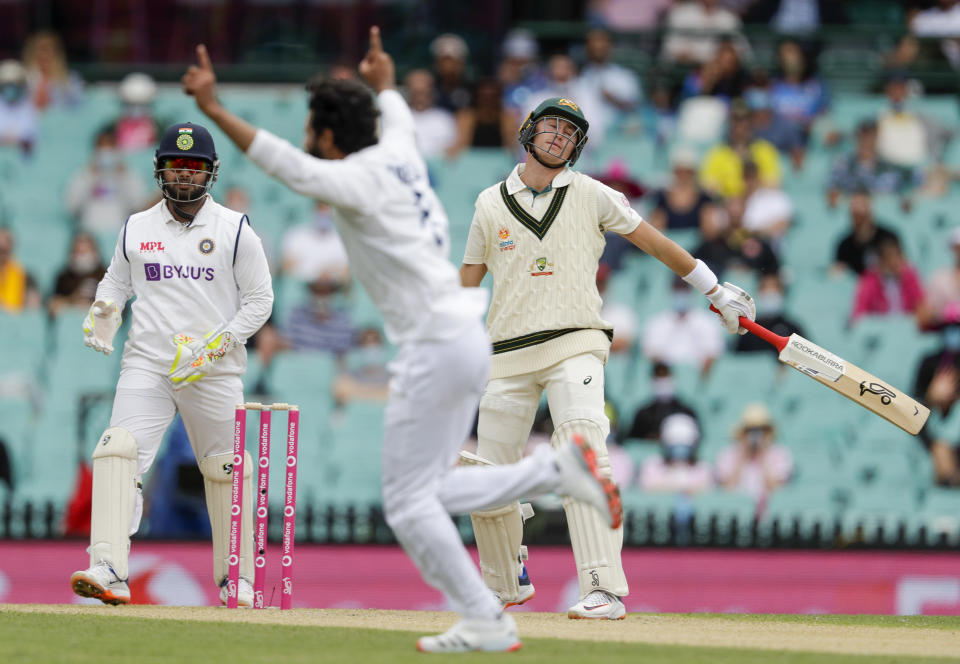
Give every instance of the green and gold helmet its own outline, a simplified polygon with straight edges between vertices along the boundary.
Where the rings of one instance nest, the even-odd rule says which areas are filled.
[[[543,150],[533,145],[534,136],[544,131],[537,132],[536,127],[540,120],[547,118],[558,118],[568,121],[576,127],[577,131],[571,139],[574,145],[574,150],[569,159],[564,160],[566,165],[572,166],[579,158],[588,139],[587,135],[589,124],[578,105],[571,99],[559,97],[553,97],[543,101],[528,115],[519,130],[519,140],[526,150],[546,166],[555,167],[544,163],[536,153]],[[559,133],[558,127],[550,133]],[[550,153],[552,157],[562,158],[557,155]]]

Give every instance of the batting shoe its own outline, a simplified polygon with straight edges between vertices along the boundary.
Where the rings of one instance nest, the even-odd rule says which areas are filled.
[[[557,450],[556,461],[561,477],[561,487],[558,493],[594,506],[601,513],[610,529],[616,529],[622,524],[623,511],[619,490],[614,482],[600,473],[597,465],[595,452],[580,435],[574,434],[570,443],[565,444]]]
[[[252,608],[254,600],[254,594],[250,581],[243,577],[240,577],[238,582],[237,601],[238,608]],[[220,584],[220,601],[223,606],[227,606],[228,594],[228,579],[224,579]]]
[[[523,647],[518,638],[516,623],[512,617],[504,613],[495,619],[464,618],[444,633],[436,636],[421,637],[417,642],[417,649],[422,652],[435,653],[457,653],[475,651],[498,652],[513,652]]]
[[[514,606],[522,605],[534,597],[535,593],[535,589],[531,581],[525,565],[519,561],[519,570],[518,579],[519,591],[516,599],[511,601],[505,601],[500,597],[499,593],[494,593],[504,609]]]
[[[131,597],[127,581],[119,579],[113,568],[107,562],[101,562],[88,569],[76,572],[71,575],[71,586],[76,595],[98,599],[106,604],[115,605],[129,604]]]
[[[597,590],[592,592],[568,609],[568,619],[623,620],[626,614],[625,607],[620,598],[605,591]]]

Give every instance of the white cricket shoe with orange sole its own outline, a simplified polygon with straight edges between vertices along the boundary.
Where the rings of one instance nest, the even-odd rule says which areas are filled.
[[[237,604],[238,608],[252,608],[254,601],[254,595],[252,586],[249,580],[243,577],[239,577],[237,593]],[[220,585],[220,601],[223,606],[227,605],[228,596],[227,579],[224,579]]]
[[[568,619],[623,620],[626,614],[625,607],[620,598],[605,591],[597,590],[591,592],[577,603],[568,609]]]
[[[433,653],[458,653],[475,651],[498,652],[512,652],[520,649],[522,645],[518,638],[516,623],[512,617],[504,613],[494,620],[471,618],[462,619],[445,633],[434,636],[421,637],[417,642],[417,649],[422,652]]]
[[[130,603],[130,591],[126,580],[119,579],[111,566],[105,562],[101,562],[88,569],[76,572],[71,575],[71,587],[76,594],[82,597],[96,598],[106,604],[117,605]]]

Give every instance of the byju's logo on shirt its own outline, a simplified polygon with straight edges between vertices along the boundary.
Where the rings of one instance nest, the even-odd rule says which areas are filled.
[[[146,281],[160,281],[163,279],[186,279],[212,281],[214,278],[214,268],[210,267],[167,265],[163,265],[159,263],[144,263],[145,275]]]
[[[140,254],[149,253],[162,252],[165,250],[162,242],[156,241],[149,242],[140,242]]]

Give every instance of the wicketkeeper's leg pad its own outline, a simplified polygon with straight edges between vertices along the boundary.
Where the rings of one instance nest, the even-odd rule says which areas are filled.
[[[130,536],[139,524],[138,507],[139,503],[138,450],[133,434],[121,427],[110,427],[101,435],[92,457],[93,488],[92,495],[90,563],[91,567],[100,562],[108,562],[121,580],[128,578],[128,560],[130,548]]]
[[[233,454],[231,452],[198,459],[199,467],[204,479],[207,508],[212,530],[214,582],[218,584],[227,578],[230,534],[230,514],[232,503],[232,490]],[[244,456],[243,495],[243,503],[241,507],[241,529],[239,574],[252,583],[254,578],[253,543],[253,461],[251,455],[245,451]]]
[[[577,568],[581,598],[595,590],[604,590],[621,597],[628,595],[629,589],[622,565],[621,554],[623,538],[623,528],[611,530],[592,506],[565,498],[563,502],[566,514],[571,542]],[[591,419],[574,419],[562,423],[556,427],[550,443],[557,447],[571,440],[574,434],[579,434],[595,452],[599,471],[608,477],[612,474],[605,440],[608,427]]]
[[[534,513],[531,504],[514,502],[496,508],[470,513],[480,561],[480,568],[484,581],[490,589],[497,593],[503,604],[520,600],[519,576],[521,561],[526,560],[528,556],[526,548],[522,543],[524,521],[532,517]],[[490,466],[494,464],[474,454],[467,452],[460,452],[459,465]]]

